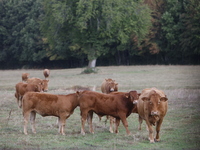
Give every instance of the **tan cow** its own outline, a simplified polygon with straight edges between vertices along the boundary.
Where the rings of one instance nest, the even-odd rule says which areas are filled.
[[[118,91],[118,83],[114,82],[116,81],[111,79],[106,79],[102,82],[101,89],[102,93],[107,93],[107,94],[114,91]]]
[[[53,116],[58,117],[59,121],[59,133],[63,135],[65,135],[64,130],[66,119],[70,117],[71,114],[73,114],[74,109],[79,105],[77,93],[75,93],[67,95],[56,95],[44,93],[39,93],[29,92],[25,94],[23,98],[23,104],[22,104],[24,120],[24,134],[27,134],[27,125],[30,115],[30,119],[32,127],[32,132],[35,133],[36,133],[35,126],[35,121],[36,113],[37,113],[44,117],[45,116]]]
[[[39,85],[28,83],[18,82],[20,83],[17,83],[15,87],[16,89],[15,97],[17,98],[17,103],[19,107],[20,109],[22,105],[22,98],[26,92],[31,92],[29,91],[36,92],[41,92],[41,87]]]
[[[44,69],[43,74],[46,80],[47,78],[48,80],[48,78],[50,74],[50,73],[49,69]]]
[[[116,118],[116,125],[117,127],[115,132],[117,133],[120,120],[122,120],[123,125],[126,129],[127,134],[130,135],[130,131],[128,129],[128,123],[126,119],[132,112],[134,108],[137,106],[133,104],[134,99],[137,99],[138,96],[136,91],[132,91],[128,93],[122,94],[121,93],[115,94],[104,94],[92,91],[85,91],[78,93],[79,95],[79,102],[81,114],[81,118],[82,124],[81,132],[84,136],[85,134],[85,122],[88,116],[88,121],[90,125],[90,132],[94,134],[94,131],[92,125],[92,116],[93,112],[100,116],[108,115],[112,116]]]
[[[115,82],[115,80],[113,80],[109,78],[110,79],[106,79],[102,82],[101,89],[102,93],[104,93],[108,94],[115,91],[118,91],[118,83]],[[109,130],[112,134],[113,132],[113,125],[114,125],[116,120],[115,119],[115,118],[111,116],[107,116],[107,119],[111,120],[110,121],[110,125]],[[101,120],[101,119],[99,116],[100,120]]]
[[[39,78],[36,78],[32,77],[34,78],[29,78],[27,81],[27,83],[31,83],[36,84],[41,86],[42,91],[47,92],[48,90],[48,82],[50,81],[45,79],[43,80]]]
[[[159,90],[155,88],[151,88],[153,89],[147,89],[143,90],[141,94],[137,103],[137,109],[139,116],[139,130],[141,130],[141,125],[143,120],[145,120],[147,126],[149,131],[149,137],[150,143],[154,143],[153,130],[153,125],[155,126],[156,124],[156,132],[155,141],[160,141],[159,133],[160,131],[161,125],[166,114],[168,107],[168,100],[163,91]]]
[[[22,81],[26,82],[28,79],[30,74],[28,73],[22,73]]]

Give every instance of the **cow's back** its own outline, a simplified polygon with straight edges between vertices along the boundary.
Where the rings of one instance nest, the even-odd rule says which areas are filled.
[[[165,97],[166,96],[164,92],[161,90],[156,89],[158,88],[146,88],[148,89],[143,89],[141,93],[141,96],[139,97],[149,97],[152,91],[154,91],[160,95],[161,97]]]

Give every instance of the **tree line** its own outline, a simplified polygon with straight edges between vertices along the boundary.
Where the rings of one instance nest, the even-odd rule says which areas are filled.
[[[16,0],[0,0],[0,69],[23,68],[67,68],[88,66],[91,67],[99,66],[120,65],[149,64],[200,64],[200,1],[198,0],[104,0]]]

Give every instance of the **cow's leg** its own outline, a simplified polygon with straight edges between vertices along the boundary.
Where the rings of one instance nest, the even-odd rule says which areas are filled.
[[[138,130],[141,130],[141,127],[143,120],[138,114],[139,118],[138,116],[139,124]]]
[[[22,98],[24,97],[19,95],[18,100],[18,104],[19,108],[22,108]]]
[[[31,123],[32,131],[34,134],[36,133],[35,124],[36,112],[32,111],[30,114],[30,119]]]
[[[59,122],[59,133],[63,135],[65,135],[64,129],[65,127],[66,117],[60,117]]]
[[[89,111],[87,116],[87,120],[89,125],[90,131],[90,133],[94,133],[93,127],[92,123],[93,113],[92,111]]]
[[[161,125],[163,121],[163,119],[161,119],[157,122],[156,127],[156,134],[155,141],[158,142],[160,141],[159,133],[160,131]]]
[[[20,108],[19,105],[19,95],[16,91],[15,96],[17,100],[18,107]]]
[[[148,125],[149,133],[149,137],[150,143],[155,143],[153,135],[153,128],[151,124],[150,125],[149,121],[146,121],[147,127]]]
[[[127,135],[130,135],[130,132],[128,128],[128,123],[126,119],[126,115],[124,115],[119,118],[121,119],[123,124],[126,129]]]
[[[110,128],[109,129],[110,133],[113,133],[113,122],[114,118],[111,116],[109,116],[110,124]]]
[[[87,117],[88,112],[86,111],[83,112],[81,109],[81,124],[82,122],[81,130],[81,134],[84,135],[85,135],[85,124]]]
[[[30,111],[26,111],[28,112],[23,112],[24,120],[24,134],[27,135],[28,134],[27,131],[27,126],[29,117]]]
[[[119,118],[115,118],[116,122],[115,121],[116,128],[115,129],[115,133],[119,133],[119,132],[118,128],[120,123],[120,119]]]

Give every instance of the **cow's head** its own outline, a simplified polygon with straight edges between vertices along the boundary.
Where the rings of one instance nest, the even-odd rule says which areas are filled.
[[[115,82],[115,80],[109,79],[105,79],[107,88],[109,89],[109,93],[110,92],[118,91],[118,83]]]
[[[148,97],[143,97],[142,100],[147,103],[148,106],[147,106],[149,110],[149,114],[153,116],[154,116],[158,115],[159,117],[159,109],[160,105],[162,102],[166,102],[168,99],[166,97],[162,97],[158,94],[156,92],[152,94]]]
[[[48,84],[49,80],[43,80],[42,85],[42,90],[45,92],[49,91],[48,90]]]
[[[137,91],[130,91],[129,94],[130,97],[132,102],[134,103],[132,104],[137,104],[137,101],[139,97]]]

